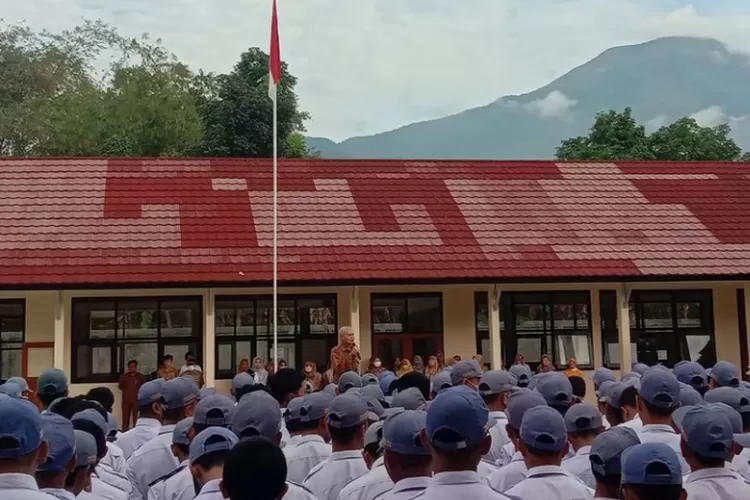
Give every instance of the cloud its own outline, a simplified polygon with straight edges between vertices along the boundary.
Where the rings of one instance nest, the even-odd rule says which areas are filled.
[[[709,127],[714,127],[726,123],[731,127],[731,136],[743,150],[750,150],[750,116],[728,116],[720,106],[715,105],[702,109],[691,115],[700,126]]]
[[[696,112],[691,115],[691,118],[695,119],[698,124],[703,127],[714,127],[727,122],[727,118],[721,106],[714,105],[703,109]]]
[[[535,100],[525,105],[526,108],[536,113],[540,118],[547,119],[566,119],[570,118],[569,111],[576,105],[577,101],[568,97],[560,91],[554,90],[549,93],[546,97]]]
[[[658,115],[651,119],[646,122],[645,127],[646,131],[649,133],[653,132],[664,126],[668,125],[670,121],[668,116],[661,114],[663,115]]]
[[[518,94],[539,88],[612,46],[637,43],[661,36],[684,35],[715,37],[735,48],[750,51],[750,2],[745,0],[487,0],[279,0],[282,55],[298,81],[301,106],[313,116],[308,125],[309,134],[337,139],[387,130],[415,121],[434,118],[492,102],[503,95]],[[74,26],[84,18],[102,18],[132,37],[148,31],[193,67],[226,72],[235,64],[241,52],[251,46],[269,47],[270,0],[25,0],[3,4],[2,17],[11,23],[25,19],[31,27],[57,30]]]

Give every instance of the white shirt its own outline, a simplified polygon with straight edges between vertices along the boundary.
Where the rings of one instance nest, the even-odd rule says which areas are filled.
[[[287,491],[284,495],[282,500],[317,500],[315,496],[308,490],[302,486],[291,482],[287,481]]]
[[[120,447],[113,443],[107,441],[107,453],[97,465],[97,469],[101,467],[109,469],[122,475],[125,475],[126,471],[126,460],[124,453]]]
[[[511,461],[513,456],[516,452],[515,446],[511,440],[500,449],[499,458],[494,462],[498,467],[502,467],[509,464]]]
[[[512,457],[510,463],[502,467],[498,470],[492,473],[487,479],[488,484],[495,490],[503,492],[508,490],[516,485],[525,479],[527,474],[527,469],[521,452],[515,452]]]
[[[540,466],[528,470],[526,478],[506,492],[508,496],[522,500],[593,500],[595,492],[560,466]]]
[[[643,427],[643,422],[638,414],[635,418],[629,421],[617,425],[632,428],[636,433],[640,433]]]
[[[126,492],[116,488],[106,483],[98,477],[91,475],[91,493],[106,500],[129,500],[129,496]]]
[[[132,487],[126,475],[102,466],[98,464],[94,471],[94,475],[107,485],[115,489],[124,493],[129,496],[132,491]]]
[[[428,500],[455,500],[459,499],[472,500],[509,500],[508,497],[497,491],[480,478],[476,472],[470,471],[459,471],[455,472],[441,472],[434,475],[430,483],[423,493],[414,498]]]
[[[363,475],[344,487],[338,496],[338,500],[371,500],[385,492],[389,491],[393,486],[393,482],[389,476],[384,463],[384,457],[380,457],[374,462],[370,471]]]
[[[158,435],[159,430],[162,425],[158,420],[151,418],[139,417],[135,426],[131,429],[122,434],[115,444],[122,449],[126,461],[139,448]]]
[[[431,482],[431,478],[424,476],[419,476],[417,477],[405,478],[397,482],[390,491],[384,493],[377,497],[377,500],[408,500],[420,495],[428,487]]]
[[[18,473],[5,473],[0,475],[0,497],[3,500],[55,500],[55,497],[40,491],[35,480],[34,476]]]
[[[165,425],[160,428],[157,436],[144,444],[131,455],[127,462],[126,476],[132,487],[132,500],[143,500],[147,498],[150,484],[178,468],[180,464],[171,450],[173,430],[177,425]]]
[[[253,369],[254,373],[254,383],[257,384],[267,385],[268,373],[265,369],[262,368],[257,370]]]
[[[746,500],[750,498],[750,484],[739,473],[723,468],[709,468],[690,473],[684,483],[684,489],[686,490],[689,500]]]
[[[70,492],[64,489],[54,488],[43,488],[38,491],[45,493],[54,497],[60,500],[73,500],[77,497]]]
[[[497,423],[489,431],[490,435],[492,438],[492,444],[490,450],[483,458],[493,463],[495,463],[503,457],[502,451],[504,446],[510,442],[507,432],[506,427],[508,421],[505,412],[499,411],[491,411],[490,415],[496,419]]]
[[[194,499],[207,500],[224,500],[223,494],[222,494],[219,486],[222,480],[220,479],[215,479],[209,481],[203,485],[199,493]]]
[[[481,478],[484,479],[488,477],[499,469],[493,464],[483,459],[478,463],[477,472]]]
[[[596,481],[591,468],[591,464],[589,458],[591,446],[583,446],[577,451],[575,456],[565,460],[562,463],[562,467],[570,473],[574,475],[591,489],[596,489]]]
[[[734,456],[732,463],[733,469],[739,473],[747,479],[750,479],[750,448],[743,448],[740,454]]]
[[[342,489],[353,480],[367,473],[368,469],[359,450],[333,452],[330,457],[313,468],[303,482],[303,486],[310,490],[318,500],[337,500]]]
[[[651,424],[644,425],[638,435],[641,443],[656,442],[667,444],[676,452],[680,460],[682,468],[682,476],[686,475],[690,473],[690,467],[683,458],[680,444],[681,440],[681,436],[675,432],[671,426],[663,424]]]
[[[280,430],[282,434],[281,440],[279,446],[284,449],[291,439],[290,433],[286,427],[286,424],[283,418],[285,411],[286,413],[286,408],[280,408],[282,417],[281,422],[281,428]]]
[[[287,480],[297,483],[302,483],[313,468],[330,457],[332,453],[331,445],[325,442],[321,436],[317,435],[307,435],[305,436],[299,436],[299,439],[292,438],[296,444],[292,443],[288,444],[283,450],[287,463]]]
[[[187,460],[180,467],[178,472],[163,481],[158,482],[150,488],[147,496],[148,500],[193,500],[195,496],[195,488],[192,475]]]

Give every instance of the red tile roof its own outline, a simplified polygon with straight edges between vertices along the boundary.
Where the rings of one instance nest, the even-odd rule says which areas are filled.
[[[650,277],[750,276],[750,165],[709,163],[685,164],[455,161],[296,160],[279,163],[280,280],[286,283],[442,280],[603,279]],[[1,159],[0,164],[0,286],[41,286],[99,284],[268,283],[271,278],[272,213],[271,168],[269,160],[55,159]]]

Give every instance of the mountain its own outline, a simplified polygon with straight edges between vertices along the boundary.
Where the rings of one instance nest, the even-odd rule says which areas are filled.
[[[750,101],[748,91],[750,83],[750,57],[733,52],[717,40],[685,37],[668,37],[634,45],[611,48],[545,86],[523,95],[505,96],[490,104],[438,119],[410,124],[384,133],[348,139],[339,143],[323,138],[308,138],[308,145],[329,158],[405,158],[542,159],[552,157],[561,140],[587,133],[597,112],[631,107],[638,121],[653,129],[684,116],[696,115],[701,123],[713,125],[728,120],[735,130],[735,138],[746,147],[750,147]]]

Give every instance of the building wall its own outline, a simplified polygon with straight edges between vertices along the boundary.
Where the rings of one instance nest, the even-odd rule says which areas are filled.
[[[26,305],[27,377],[37,377],[46,367],[57,366],[71,374],[71,306],[73,298],[97,296],[125,297],[140,296],[198,295],[203,297],[204,309],[204,331],[203,368],[209,383],[228,394],[231,380],[214,381],[214,334],[212,308],[215,297],[227,295],[266,295],[272,293],[269,288],[257,289],[238,288],[226,289],[199,289],[54,291],[0,293],[0,298],[25,298]],[[372,354],[372,342],[370,300],[372,293],[441,292],[443,299],[444,354],[449,357],[457,354],[469,359],[476,351],[474,307],[474,292],[490,290],[487,285],[448,285],[444,286],[383,286],[295,288],[280,289],[279,294],[337,293],[338,326],[354,325],[364,365]],[[740,346],[737,321],[736,290],[742,283],[660,283],[634,286],[633,289],[678,289],[713,288],[715,338],[718,357],[740,365]],[[592,299],[593,354],[596,367],[602,363],[600,330],[598,308],[598,292],[602,289],[613,289],[614,285],[557,284],[553,285],[510,285],[501,287],[501,293],[515,291],[590,290]],[[83,394],[95,385],[89,384],[72,384],[71,394]],[[115,407],[119,409],[119,391],[114,384],[108,384],[118,399]]]

